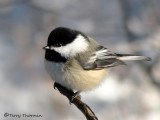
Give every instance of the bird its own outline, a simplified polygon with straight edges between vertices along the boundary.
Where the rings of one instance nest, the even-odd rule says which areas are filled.
[[[90,91],[97,87],[98,86],[103,83],[105,77],[106,77],[109,68],[114,67],[120,65],[125,65],[125,61],[134,60],[142,60],[149,61],[152,59],[149,57],[142,56],[127,54],[123,54],[115,53],[111,51],[107,48],[102,45],[101,45],[93,39],[80,31],[65,27],[58,27],[54,29],[53,29],[49,35],[47,45],[43,48],[45,51],[45,60],[44,62],[46,70],[54,81],[67,89],[72,91],[76,91],[74,95],[73,94],[73,99],[77,96],[82,92]]]

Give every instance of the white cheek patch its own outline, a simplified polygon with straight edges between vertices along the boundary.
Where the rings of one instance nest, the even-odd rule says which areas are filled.
[[[70,43],[65,46],[51,48],[53,49],[62,55],[62,56],[67,57],[75,56],[78,52],[79,53],[83,52],[87,50],[89,44],[86,40],[82,35],[78,35],[73,42]]]

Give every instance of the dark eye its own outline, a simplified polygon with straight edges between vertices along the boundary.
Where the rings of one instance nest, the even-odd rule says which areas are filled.
[[[58,43],[53,46],[57,47],[61,47],[63,45],[60,43]]]

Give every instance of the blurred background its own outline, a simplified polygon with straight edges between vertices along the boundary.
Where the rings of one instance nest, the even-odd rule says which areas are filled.
[[[98,88],[92,91],[93,92],[82,93],[82,100],[90,106],[100,120],[160,120],[160,6],[160,0],[76,0],[1,0],[0,3],[0,119],[3,120],[20,119],[15,117],[4,117],[4,113],[15,114],[13,115],[22,114],[42,115],[42,117],[26,118],[19,118],[25,120],[29,120],[81,120],[86,118],[83,115],[74,105],[70,105],[68,100],[57,91],[52,88],[54,83],[46,72],[44,66],[44,52],[41,47],[46,46],[47,38],[51,30],[59,26],[64,26],[79,30],[92,37],[112,51],[120,53],[128,53],[152,57],[152,62],[140,61],[129,62],[127,66],[119,66],[111,69],[106,81]]]

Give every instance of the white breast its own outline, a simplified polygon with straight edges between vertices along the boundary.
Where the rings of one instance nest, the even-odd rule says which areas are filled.
[[[50,61],[45,60],[45,66],[47,71],[53,80],[58,83],[64,86],[65,86],[66,83],[63,72],[63,65],[59,63],[55,63]]]
[[[94,70],[86,71],[82,69],[78,63],[74,60],[72,60],[65,65],[64,66],[61,64],[52,62],[45,60],[45,64],[46,68],[52,79],[56,82],[69,89],[74,90],[83,91],[87,91],[91,90],[99,85],[102,81],[105,75],[106,75],[107,69],[98,70]],[[69,64],[73,67],[68,68],[67,65],[68,64]]]

